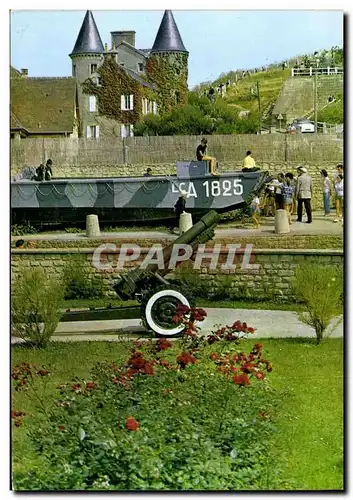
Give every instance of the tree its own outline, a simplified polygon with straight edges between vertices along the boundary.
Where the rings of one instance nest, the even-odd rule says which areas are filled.
[[[334,266],[326,266],[308,263],[305,263],[297,267],[295,274],[293,278],[292,287],[298,301],[304,303],[306,311],[297,313],[300,320],[305,323],[314,328],[316,333],[317,344],[321,343],[329,325],[332,320],[342,313],[343,305],[342,301],[343,289],[343,275],[342,270]],[[339,318],[337,325],[341,320]]]

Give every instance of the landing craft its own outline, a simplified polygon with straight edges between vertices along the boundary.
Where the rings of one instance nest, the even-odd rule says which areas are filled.
[[[208,162],[204,161],[177,162],[176,168],[177,174],[166,176],[99,178],[75,178],[69,179],[53,178],[49,181],[38,182],[24,178],[11,182],[11,197],[12,223],[20,224],[25,222],[33,225],[47,223],[59,223],[80,225],[85,224],[87,214],[98,214],[100,222],[111,223],[134,221],[161,221],[174,216],[173,208],[182,190],[187,192],[186,209],[196,218],[201,217],[212,209],[220,213],[240,208],[250,199],[253,192],[263,188],[269,173],[260,171],[244,172],[240,171],[226,172],[215,176],[209,174]]]

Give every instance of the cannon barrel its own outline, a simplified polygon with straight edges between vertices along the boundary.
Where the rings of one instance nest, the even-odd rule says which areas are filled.
[[[130,298],[145,286],[148,286],[148,282],[154,278],[160,281],[162,277],[170,272],[169,263],[175,245],[182,245],[180,244],[190,245],[194,251],[200,243],[205,243],[213,238],[214,234],[214,228],[220,220],[220,216],[217,212],[212,210],[205,215],[195,224],[188,230],[177,238],[174,242],[163,249],[163,269],[160,269],[157,263],[150,264],[142,269],[138,267],[120,276],[113,285],[113,288],[119,296],[125,300]]]

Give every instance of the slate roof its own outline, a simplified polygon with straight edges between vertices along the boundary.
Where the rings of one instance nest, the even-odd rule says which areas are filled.
[[[11,130],[25,130],[25,128],[21,123],[15,113],[11,110],[10,111],[10,126]]]
[[[154,84],[152,84],[143,80],[138,74],[129,69],[125,67],[122,67],[126,73],[143,86],[151,89],[156,90],[157,88],[158,87]]]
[[[94,53],[100,54],[104,52],[104,48],[92,12],[89,10],[87,11],[80,30],[74,47],[72,52],[70,56],[79,54]]]
[[[172,13],[170,10],[166,10],[163,17],[153,46],[150,53],[159,52],[166,52],[170,51],[177,52],[188,52],[185,48],[182,40],[177,26]]]
[[[62,132],[72,133],[73,129],[76,91],[76,83],[75,79],[71,77],[59,78],[30,78],[11,78],[10,83],[10,105],[11,109],[10,124],[11,128],[21,128],[26,130],[31,133],[55,133]]]
[[[131,49],[135,52],[140,53],[142,56],[147,57],[147,54],[143,50],[137,49],[132,45],[124,40],[123,39],[117,48],[117,49],[122,45],[124,45]]]
[[[147,56],[148,56],[148,55],[151,51],[152,49],[150,48],[148,49],[136,49],[140,52]]]

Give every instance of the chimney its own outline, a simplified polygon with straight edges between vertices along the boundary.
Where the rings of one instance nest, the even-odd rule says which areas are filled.
[[[135,47],[135,36],[136,32],[134,31],[113,31],[115,32],[111,32],[112,46],[115,42],[116,48],[120,45],[122,41],[124,41]]]
[[[22,69],[21,70],[22,76],[28,76],[28,69],[26,68]]]

